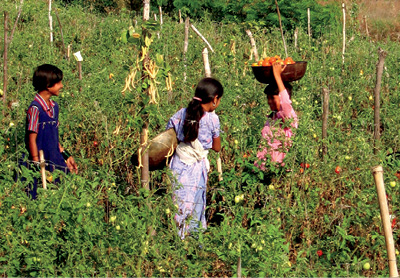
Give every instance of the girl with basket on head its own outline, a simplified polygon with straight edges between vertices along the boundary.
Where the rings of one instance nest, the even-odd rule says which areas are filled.
[[[206,229],[206,220],[205,216],[206,202],[206,187],[209,168],[209,162],[207,158],[208,150],[211,149],[217,152],[221,151],[220,130],[220,124],[218,116],[213,112],[219,106],[221,98],[223,94],[223,88],[220,82],[212,78],[203,78],[198,84],[195,90],[195,95],[189,104],[187,108],[182,108],[170,118],[166,129],[174,128],[179,143],[173,156],[170,163],[170,168],[175,178],[173,182],[173,200],[178,207],[178,211],[174,218],[177,224],[179,236],[183,239],[187,234]]]
[[[262,148],[257,154],[258,161],[254,164],[259,168],[264,171],[266,170],[266,164],[267,160],[282,166],[284,166],[284,159],[288,150],[292,143],[292,138],[294,135],[292,128],[298,128],[298,121],[297,116],[291,104],[292,102],[290,98],[292,86],[288,83],[282,81],[281,74],[287,66],[282,67],[280,63],[277,62],[272,65],[274,78],[276,83],[269,84],[264,91],[268,98],[268,103],[272,111],[270,115],[269,115],[262,131],[262,136],[265,143]],[[283,124],[291,119],[290,124]]]

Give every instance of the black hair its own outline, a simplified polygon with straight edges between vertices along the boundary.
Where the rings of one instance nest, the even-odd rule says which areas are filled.
[[[209,103],[216,97],[219,99],[223,96],[223,86],[217,79],[207,77],[200,80],[195,90],[195,94],[194,98],[190,101],[186,110],[186,115],[183,127],[184,137],[184,142],[191,142],[197,139],[198,135],[199,125],[200,120],[205,112],[201,105]]]
[[[47,89],[50,88],[63,79],[63,72],[57,67],[53,65],[48,64],[44,64],[39,66],[34,71],[32,84],[35,90],[35,91],[39,92]]]
[[[279,93],[279,89],[276,83],[274,82],[275,83],[271,83],[264,89],[264,93],[268,96],[278,95]],[[288,82],[283,82],[286,89],[288,93],[290,98],[291,98],[292,92],[292,85]]]

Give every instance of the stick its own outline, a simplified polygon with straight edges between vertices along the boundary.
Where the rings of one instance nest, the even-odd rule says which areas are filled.
[[[308,34],[310,40],[311,37],[311,33],[310,18],[310,8],[307,9],[308,23]]]
[[[52,0],[49,0],[49,4],[48,13],[49,20],[50,34],[50,43],[54,42],[53,41],[53,26],[52,22],[51,9]]]
[[[143,3],[144,7],[143,5],[143,20],[145,21],[149,20],[150,16],[150,0],[144,0]]]
[[[346,20],[345,5],[346,4],[342,3],[343,17],[343,41],[342,58],[342,62],[344,65],[345,55],[346,39]]]
[[[82,66],[81,61],[76,62],[78,63],[78,70],[79,76],[79,80],[82,80]]]
[[[178,12],[179,16],[179,23],[182,24],[183,22],[180,8]]]
[[[204,48],[202,52],[203,59],[205,70],[205,76],[207,77],[211,77],[211,73],[209,61],[208,56],[208,52],[207,48]]]
[[[364,17],[365,26],[366,34],[369,38],[369,33],[367,21],[367,17],[365,16]]]
[[[159,11],[160,21],[160,25],[164,24],[163,23],[162,8],[163,7],[159,6]]]
[[[195,28],[193,24],[190,24],[191,28],[195,31],[196,34],[200,36],[200,37],[207,45],[214,54],[214,51],[211,46],[201,33]]]
[[[14,23],[13,28],[10,34],[9,43],[9,45],[11,45],[14,33],[19,19],[22,11],[23,1],[25,0],[21,0],[20,2],[20,6],[18,12],[17,17]]]
[[[202,53],[205,70],[205,76],[207,77],[211,77],[211,73],[209,61],[208,56],[208,51],[205,47]],[[222,164],[221,159],[219,154],[218,153],[217,164],[217,170],[219,174],[219,181],[221,181],[223,180],[222,173]]]
[[[389,272],[389,277],[398,277],[398,272],[396,263],[396,259],[394,243],[392,231],[391,226],[388,206],[386,198],[383,175],[383,170],[382,166],[377,166],[372,169],[376,187],[380,209],[380,213],[383,227],[384,231],[386,246],[388,256]]]
[[[386,58],[387,53],[379,47],[378,50],[379,59],[376,68],[377,72],[376,85],[374,91],[374,145],[374,154],[376,155],[378,151],[378,147],[380,139],[380,93],[381,83],[383,71],[385,56]]]
[[[60,29],[61,39],[63,47],[64,55],[65,58],[67,58],[67,52],[66,47],[64,41],[62,26],[57,9],[54,9],[56,16]]]
[[[42,180],[43,188],[46,189],[47,189],[46,173],[45,166],[45,162],[43,149],[39,151],[40,163],[40,169]]]
[[[249,36],[252,49],[252,53],[254,53],[255,62],[258,62],[259,60],[259,59],[256,43],[254,38],[250,30],[246,30],[246,34]]]
[[[187,59],[186,54],[188,50],[189,31],[190,20],[188,16],[185,21],[185,32],[184,49],[183,53],[184,67],[184,81],[186,81],[186,77],[187,63]]]
[[[237,278],[241,278],[241,274],[242,276],[241,271],[242,273],[241,268],[241,256],[238,257],[237,272]]]
[[[7,69],[8,49],[8,37],[7,39],[8,31],[8,14],[5,10],[4,15],[4,47],[3,62],[4,60],[3,69],[3,97],[2,95],[4,105],[6,105],[7,84]]]
[[[322,120],[323,118],[322,127],[322,155],[323,159],[324,157],[327,153],[327,148],[325,140],[327,137],[328,118],[329,112],[329,90],[325,88],[322,89],[323,93],[323,113]]]
[[[282,25],[280,12],[277,0],[275,0],[275,2],[277,10],[279,21],[281,34],[284,46],[285,52],[286,57],[288,57],[287,49],[286,44],[284,37]]]
[[[297,26],[294,33],[295,43],[295,48],[297,49],[298,34],[298,29]]]
[[[141,181],[142,187],[148,190],[150,189],[149,186],[149,158],[147,149],[148,133],[148,124],[149,123],[145,122],[142,128],[142,132],[140,137],[141,151],[141,160],[142,164],[141,175]]]

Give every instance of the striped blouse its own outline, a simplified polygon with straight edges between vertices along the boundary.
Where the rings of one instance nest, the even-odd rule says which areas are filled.
[[[38,133],[39,121],[39,110],[36,106],[32,106],[28,109],[27,113],[28,123],[28,130],[33,132]],[[36,94],[35,99],[38,103],[39,102],[42,107],[50,117],[53,117],[54,111],[55,102],[54,101],[50,99],[50,107],[49,107],[44,99],[38,94]]]

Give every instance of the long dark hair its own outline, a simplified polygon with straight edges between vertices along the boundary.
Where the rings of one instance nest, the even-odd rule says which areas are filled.
[[[195,90],[195,94],[194,98],[190,101],[188,106],[186,110],[186,115],[183,127],[184,137],[184,142],[191,142],[197,139],[198,135],[199,125],[200,120],[205,112],[201,105],[209,103],[217,96],[218,99],[222,97],[223,93],[223,87],[221,83],[217,80],[213,78],[205,78],[200,80]]]
[[[279,89],[277,84],[275,83],[277,82],[273,82],[267,86],[264,90],[264,93],[268,96],[278,95],[279,93]],[[293,89],[292,85],[288,82],[283,82],[286,89],[288,93],[290,98],[291,98],[292,94],[292,89]]]

